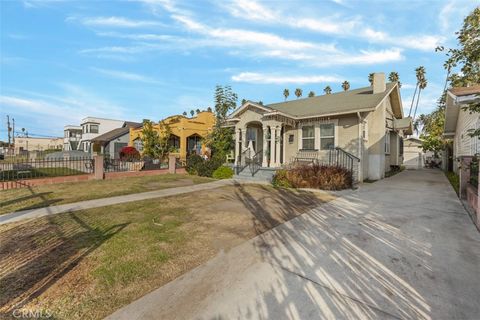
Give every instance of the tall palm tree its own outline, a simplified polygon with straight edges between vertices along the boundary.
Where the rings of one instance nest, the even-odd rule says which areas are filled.
[[[190,113],[192,117],[194,116],[195,112],[194,110],[191,110]]]
[[[401,87],[401,82],[399,80],[399,74],[397,72],[393,72],[393,70],[389,75],[388,80],[391,82],[398,82],[399,87]]]
[[[421,79],[425,79],[425,74],[426,72],[424,67],[422,66],[420,66],[415,69],[417,81],[413,97],[412,98],[411,106],[410,108],[409,115],[410,117],[411,113],[417,92],[417,91],[419,87],[419,83],[423,80]]]
[[[332,90],[330,86],[327,85],[324,89],[325,90],[323,90],[325,94],[331,94]]]
[[[308,95],[309,99],[310,98],[315,96],[315,92],[314,91],[310,91]]]
[[[285,98],[285,102],[286,101],[290,93],[289,94],[289,89],[285,88],[287,89],[284,89],[283,94]]]
[[[350,83],[348,81],[344,81],[342,84],[342,87],[344,91],[348,91],[350,88]]]
[[[413,117],[414,120],[415,118],[419,102],[421,91],[426,88],[427,84],[427,80],[424,78],[420,80],[418,85],[419,89],[417,99],[416,105]]]
[[[370,73],[368,76],[368,80],[371,86],[373,85],[373,81],[374,73]]]
[[[302,96],[303,92],[303,90],[299,88],[296,88],[295,91],[295,95],[297,98],[297,99]]]
[[[25,131],[26,129],[25,128],[21,128],[22,134],[24,138],[25,136]]]

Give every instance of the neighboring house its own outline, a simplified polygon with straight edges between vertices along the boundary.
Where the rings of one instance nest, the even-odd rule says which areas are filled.
[[[189,154],[195,153],[198,154],[202,154],[207,151],[205,146],[201,141],[212,131],[216,121],[215,116],[212,112],[206,111],[202,111],[192,118],[188,118],[182,115],[171,116],[161,121],[169,125],[171,132],[169,143],[175,150],[172,154],[181,159],[181,160],[185,160]],[[142,128],[130,128],[130,140],[129,145],[134,147],[141,152],[143,151],[142,135]],[[161,134],[159,124],[155,124],[153,128]]]
[[[470,131],[480,128],[480,113],[475,113],[471,114],[469,111],[461,109],[470,103],[476,101],[480,101],[480,85],[474,85],[476,86],[452,88],[447,91],[445,117],[444,136],[453,140],[453,171],[458,173],[461,157],[469,157],[474,155],[480,153],[480,141],[478,137],[472,137],[469,135]]]
[[[422,140],[418,138],[414,137],[410,137],[405,139],[404,140],[404,159],[403,164],[406,169],[422,169],[425,165],[425,161],[433,158],[433,152],[424,152],[422,149]]]
[[[82,120],[80,126],[76,126],[68,125],[64,127],[65,137],[64,145],[65,151],[72,150],[77,150],[92,153],[92,139],[93,139],[116,128],[120,128],[124,125],[125,121],[94,117],[87,117]]]
[[[82,133],[82,127],[80,126],[71,125],[67,125],[65,126],[64,127],[64,137],[63,150],[65,151],[69,151],[78,150],[80,139],[81,141]]]
[[[382,179],[391,167],[401,165],[403,160],[403,151],[402,140],[404,135],[412,133],[411,118],[403,118],[403,110],[398,83],[386,83],[384,73],[375,73],[372,86],[348,91],[272,104],[265,106],[248,101],[229,116],[227,126],[235,127],[235,166],[243,166],[247,162],[257,162],[258,166],[265,168],[277,168],[298,160],[311,160],[326,163],[331,162],[332,153],[335,157],[355,159],[354,177],[357,181]],[[330,149],[337,148],[334,154]]]
[[[96,146],[98,145],[98,148],[101,153],[109,156],[112,158],[118,159],[120,150],[124,147],[127,146],[130,140],[130,128],[138,128],[142,126],[142,123],[130,122],[125,122],[121,128],[117,128],[103,134],[91,140],[94,145],[93,150],[97,150]]]
[[[16,137],[15,140],[14,150],[15,154],[21,154],[25,152],[52,150],[55,149],[61,150],[63,145],[63,138],[59,137],[50,138],[28,137]]]

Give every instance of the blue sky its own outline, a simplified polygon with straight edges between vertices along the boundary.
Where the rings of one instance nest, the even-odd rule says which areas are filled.
[[[367,73],[397,71],[403,84],[401,92],[405,108],[408,112],[415,82],[414,68],[425,65],[429,83],[421,98],[419,113],[431,111],[442,90],[445,77],[442,55],[433,51],[437,45],[456,46],[455,32],[460,28],[463,18],[479,4],[475,1],[353,1],[343,0],[321,1],[259,1],[255,0],[205,1],[144,0],[132,1],[78,1],[40,0],[4,1],[0,1],[0,55],[0,139],[6,140],[6,115],[14,116],[18,130],[24,126],[31,134],[63,136],[63,125],[78,124],[83,116],[95,116],[138,121],[147,118],[157,121],[167,116],[213,105],[214,86],[218,84],[230,84],[241,98],[268,103],[283,101],[283,88],[289,88],[292,94],[296,87],[302,88],[305,96],[311,89],[320,95],[327,84],[335,91],[341,90],[341,82],[348,80],[353,88],[368,86]]]

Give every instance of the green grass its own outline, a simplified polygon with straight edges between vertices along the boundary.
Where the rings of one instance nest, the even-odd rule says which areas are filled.
[[[213,179],[209,178],[177,174],[160,175],[139,177],[133,177],[109,180],[94,180],[72,183],[64,183],[17,189],[0,191],[0,214],[16,211],[50,206],[81,201],[129,194],[187,185],[203,183],[214,181]]]
[[[15,180],[20,179],[26,179],[46,177],[66,176],[71,175],[84,174],[84,172],[75,169],[63,167],[54,167],[52,168],[37,168],[18,170],[9,170],[0,172],[0,180],[7,181]]]
[[[459,177],[456,173],[452,172],[448,171],[450,172],[445,172],[445,174],[451,184],[453,188],[457,194],[458,196],[459,192]]]

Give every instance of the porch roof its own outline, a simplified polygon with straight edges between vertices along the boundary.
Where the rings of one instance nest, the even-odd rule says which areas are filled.
[[[390,94],[396,83],[386,83],[386,91],[375,94],[372,93],[372,87],[367,87],[308,98],[300,99],[278,103],[270,104],[266,106],[274,111],[278,111],[296,117],[303,117],[350,113],[364,111],[374,110],[383,99]]]

